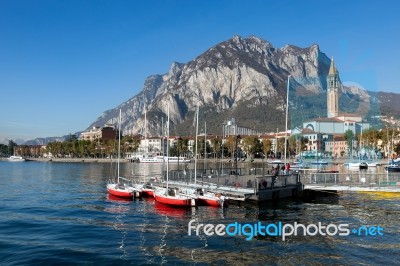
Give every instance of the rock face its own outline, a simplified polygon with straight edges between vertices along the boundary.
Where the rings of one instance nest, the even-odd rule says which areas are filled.
[[[236,37],[220,43],[186,64],[176,63],[172,64],[168,73],[161,75],[154,75],[147,78],[140,93],[113,109],[106,111],[93,123],[89,127],[116,123],[120,108],[122,111],[122,128],[123,134],[135,134],[144,132],[144,113],[147,112],[147,131],[149,135],[160,135],[162,130],[162,121],[166,121],[167,109],[169,105],[172,134],[185,135],[190,134],[196,105],[200,106],[200,117],[207,122],[207,132],[217,134],[221,132],[221,122],[230,117],[235,117],[238,124],[252,128],[260,132],[275,131],[277,127],[283,128],[286,97],[287,76],[292,75],[290,90],[295,96],[308,95],[325,95],[321,99],[320,108],[326,108],[326,76],[329,69],[330,60],[315,44],[307,48],[301,48],[291,45],[287,45],[281,48],[275,48],[269,42],[253,36],[246,38]],[[296,103],[291,96],[290,105],[307,106]],[[354,93],[351,89],[346,93]]]

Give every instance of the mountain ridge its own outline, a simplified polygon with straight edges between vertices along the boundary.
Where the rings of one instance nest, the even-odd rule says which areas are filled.
[[[148,132],[152,135],[161,134],[160,122],[162,117],[166,118],[167,106],[170,105],[170,117],[173,130],[180,134],[188,133],[178,126],[191,118],[189,113],[194,111],[197,105],[209,107],[216,115],[215,119],[223,121],[231,116],[238,115],[236,111],[244,106],[266,108],[272,112],[276,111],[278,115],[282,116],[282,107],[285,103],[286,81],[288,75],[305,77],[318,76],[321,71],[327,73],[330,61],[326,55],[320,52],[318,45],[314,44],[306,48],[302,48],[292,45],[287,45],[281,48],[276,48],[269,42],[254,36],[243,38],[235,35],[233,38],[219,43],[187,63],[172,63],[170,69],[166,74],[149,76],[145,81],[143,90],[125,102],[113,109],[106,111],[93,123],[88,128],[116,122],[117,110],[121,108],[122,112],[122,129],[125,134],[133,134],[143,131],[145,106],[148,113]],[[322,78],[317,80],[314,90],[321,87],[326,87],[326,81]],[[216,127],[211,126],[209,132],[216,131]],[[281,107],[276,108],[275,102]],[[223,117],[218,118],[220,113]]]
[[[286,101],[287,77],[291,74],[289,106],[295,115],[288,119],[293,120],[292,126],[300,125],[301,121],[315,117],[326,116],[326,78],[331,60],[322,52],[316,43],[304,48],[293,45],[286,45],[278,49],[269,42],[255,36],[244,38],[237,35],[232,38],[221,42],[210,48],[187,63],[173,62],[167,73],[151,75],[145,79],[142,91],[116,107],[105,111],[88,127],[116,124],[120,108],[122,112],[122,134],[134,134],[147,132],[151,136],[162,135],[162,120],[166,121],[167,106],[170,106],[171,135],[193,135],[193,119],[196,106],[200,105],[200,126],[207,120],[207,132],[221,134],[221,124],[231,117],[235,117],[238,124],[263,132],[269,132],[284,128],[284,115]],[[344,86],[339,101],[340,106],[346,111],[364,110],[366,115],[372,115],[370,108],[380,109],[395,116],[400,114],[400,108],[390,100],[396,98],[383,92],[375,93]],[[147,112],[147,131],[144,130],[144,112]],[[382,104],[382,108],[376,105],[377,101]]]

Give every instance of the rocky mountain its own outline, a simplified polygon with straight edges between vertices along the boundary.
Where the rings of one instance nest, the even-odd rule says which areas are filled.
[[[277,128],[284,129],[287,78],[291,75],[290,83],[289,102],[292,126],[299,125],[304,120],[320,116],[326,116],[326,78],[331,60],[323,53],[316,44],[306,48],[287,45],[281,48],[274,48],[271,43],[254,36],[244,38],[236,36],[218,44],[186,64],[173,63],[165,75],[153,75],[147,78],[141,92],[115,108],[104,112],[89,127],[116,123],[120,108],[122,112],[122,134],[144,133],[144,113],[147,112],[147,132],[151,135],[160,135],[162,130],[162,120],[166,121],[167,108],[170,107],[170,126],[172,135],[194,135],[193,121],[196,105],[200,105],[200,125],[207,120],[207,132],[217,134],[221,132],[223,123],[229,118],[235,117],[237,124],[263,132],[275,131]],[[367,115],[370,109],[361,106],[368,106],[379,101],[379,95],[371,95],[367,92],[344,86],[340,101],[342,111],[350,112],[361,108]]]

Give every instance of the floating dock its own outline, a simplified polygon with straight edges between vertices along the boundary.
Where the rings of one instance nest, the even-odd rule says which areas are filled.
[[[331,195],[333,193],[350,191],[364,192],[400,193],[400,174],[396,173],[386,173],[382,174],[361,172],[349,173],[319,173],[314,171],[306,173],[294,173],[287,175],[282,174],[277,176],[269,175],[260,176],[254,175],[236,175],[214,176],[210,175],[197,178],[195,186],[194,182],[194,178],[187,174],[180,176],[172,175],[171,186],[192,189],[202,188],[225,196],[228,200],[235,201],[261,202],[286,198],[306,196],[313,193],[326,192]]]
[[[289,198],[298,195],[303,188],[302,184],[299,182],[300,178],[299,174],[293,174],[289,175],[282,175],[274,176],[270,175],[264,176],[258,176],[250,175],[240,176],[232,175],[213,177],[205,177],[196,179],[196,184],[192,181],[188,181],[178,180],[181,178],[172,178],[169,182],[169,186],[176,187],[183,189],[191,189],[195,190],[201,188],[215,193],[219,193],[224,196],[229,200],[234,201],[242,201],[259,202],[284,198]],[[161,183],[165,186],[165,182]]]
[[[361,172],[347,173],[312,173],[302,176],[301,181],[304,185],[304,190],[325,191],[337,191],[343,192],[347,191],[368,192],[381,192],[400,193],[400,173],[371,173],[359,171]]]

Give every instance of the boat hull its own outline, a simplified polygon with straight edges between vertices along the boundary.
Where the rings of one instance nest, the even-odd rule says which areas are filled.
[[[197,199],[199,204],[200,205],[213,206],[218,207],[222,207],[224,204],[224,200],[221,200],[223,199],[217,197],[215,198],[211,198],[199,196]]]
[[[133,196],[133,191],[128,191],[130,190],[116,188],[116,186],[114,185],[107,185],[107,189],[108,193],[114,196],[126,198],[132,198]]]
[[[189,207],[193,206],[193,199],[191,198],[184,198],[172,196],[159,195],[155,194],[154,196],[156,201],[167,205],[179,207]]]
[[[154,191],[153,189],[143,188],[142,191],[142,195],[145,196],[150,197],[154,197]]]
[[[389,172],[400,172],[400,166],[387,166],[389,167],[385,167],[385,170]]]

